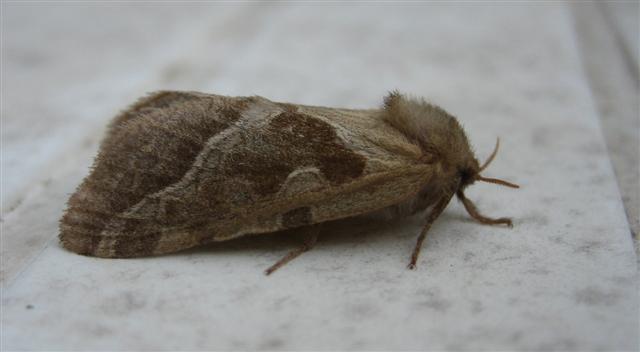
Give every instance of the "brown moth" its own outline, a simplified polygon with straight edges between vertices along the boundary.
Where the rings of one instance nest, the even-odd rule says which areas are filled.
[[[426,223],[418,237],[409,266],[415,268],[422,243],[429,228],[455,194],[461,200],[469,214],[481,223],[512,225],[509,218],[485,218],[464,194],[464,189],[475,181],[489,182],[518,188],[512,183],[479,175],[496,156],[498,145],[483,166],[476,160],[464,131],[455,118],[437,106],[393,92],[388,95],[380,109],[356,110],[277,103],[261,97],[230,97],[192,92],[165,91],[154,93],[140,100],[113,120],[89,174],[68,201],[68,208],[60,222],[60,240],[65,248],[84,255],[112,258],[138,257],[173,252],[203,244],[231,239],[248,234],[268,233],[298,227],[308,235],[304,244],[288,254],[267,270],[268,274],[312,247],[319,233],[319,223],[367,214],[401,217],[427,210]]]

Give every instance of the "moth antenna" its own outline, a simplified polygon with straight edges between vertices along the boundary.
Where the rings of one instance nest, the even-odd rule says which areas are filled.
[[[496,143],[495,147],[493,151],[486,161],[483,164],[480,168],[478,172],[479,173],[481,172],[489,166],[489,165],[494,159],[498,151],[500,143],[500,141],[499,136],[496,141]]]
[[[520,188],[520,186],[516,184],[506,181],[500,179],[490,178],[486,178],[480,175],[476,175],[476,180],[485,182],[497,184],[513,188]]]
[[[465,197],[464,193],[460,189],[457,193],[458,199],[462,202],[469,215],[479,222],[485,224],[493,225],[498,224],[505,224],[510,227],[514,227],[510,218],[496,218],[498,219],[490,218],[485,216],[480,213],[475,205],[472,201]]]

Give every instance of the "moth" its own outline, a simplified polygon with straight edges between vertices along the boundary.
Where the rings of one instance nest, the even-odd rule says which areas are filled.
[[[266,270],[267,275],[314,246],[323,222],[369,214],[396,218],[424,212],[427,217],[411,256],[408,268],[415,269],[425,235],[455,194],[473,218],[482,223],[512,225],[510,218],[490,218],[482,215],[464,193],[464,189],[478,180],[516,188],[515,184],[481,175],[496,155],[500,140],[485,163],[479,165],[462,127],[454,117],[435,105],[393,91],[386,96],[380,108],[363,110],[343,109],[274,102],[259,96],[231,97],[193,92],[161,91],[143,98],[113,119],[90,172],[68,201],[68,207],[60,222],[60,240],[64,247],[79,254],[109,258],[123,258],[163,254],[213,242],[229,240],[243,235],[268,233],[297,227],[305,238],[302,244]]]

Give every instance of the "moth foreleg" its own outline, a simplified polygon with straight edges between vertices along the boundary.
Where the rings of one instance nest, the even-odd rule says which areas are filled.
[[[313,248],[317,240],[320,230],[320,224],[318,224],[303,228],[306,232],[304,242],[300,247],[295,249],[291,251],[266,270],[265,271],[265,275],[269,275],[281,267],[297,257],[303,253]]]
[[[439,217],[446,207],[453,195],[446,195],[441,198],[432,209],[427,217],[427,221],[422,230],[418,238],[411,257],[411,260],[408,266],[409,269],[414,270],[420,253],[421,248],[427,233],[434,221]]]
[[[500,224],[504,224],[509,227],[513,227],[512,220],[509,218],[498,218],[496,219],[487,217],[481,214],[478,210],[474,203],[464,195],[464,194],[461,190],[457,192],[457,197],[461,200],[464,206],[467,211],[474,219],[483,224],[494,225]]]

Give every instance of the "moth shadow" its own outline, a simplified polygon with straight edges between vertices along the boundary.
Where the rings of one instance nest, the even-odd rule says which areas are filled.
[[[411,233],[412,239],[419,229],[416,223],[418,219],[410,218],[387,220],[372,218],[355,217],[322,223],[316,247],[328,248],[344,246],[349,247],[365,243],[373,243],[382,246],[398,241],[398,237],[407,237],[407,232]],[[266,253],[276,251],[284,251],[298,247],[303,243],[304,236],[310,229],[306,227],[299,227],[276,232],[260,234],[252,234],[226,241],[212,243],[178,252],[172,255],[213,253],[224,252],[247,252],[262,251]],[[409,228],[416,231],[408,231],[404,228]],[[398,227],[404,230],[398,231]]]

